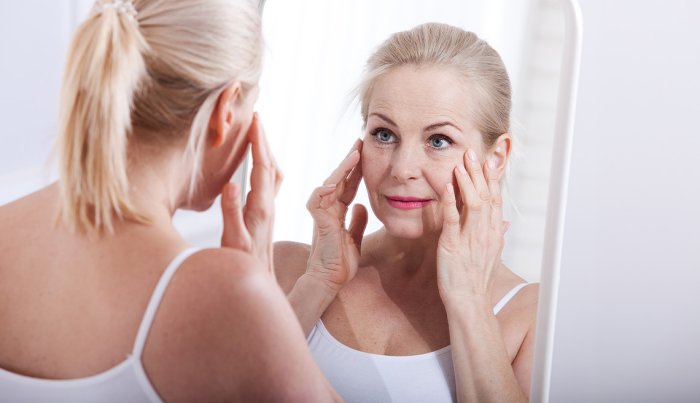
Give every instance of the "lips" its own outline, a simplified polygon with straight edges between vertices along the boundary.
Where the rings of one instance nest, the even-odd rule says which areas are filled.
[[[407,196],[399,196],[393,195],[391,196],[385,196],[388,204],[395,208],[406,210],[423,208],[432,202],[432,199],[422,198]]]

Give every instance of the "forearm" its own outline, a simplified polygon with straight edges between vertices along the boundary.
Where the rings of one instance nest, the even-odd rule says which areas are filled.
[[[315,324],[319,319],[323,313],[337,295],[337,291],[330,287],[321,280],[305,273],[298,279],[293,288],[287,295],[288,300],[294,311],[302,327],[305,336],[307,336]]]
[[[503,340],[499,324],[489,303],[485,297],[482,301],[446,304],[457,391],[458,402],[528,402],[527,397],[520,386],[513,371]]]

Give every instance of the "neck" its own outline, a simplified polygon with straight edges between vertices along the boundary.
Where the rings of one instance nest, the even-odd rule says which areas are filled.
[[[394,282],[400,281],[422,285],[426,283],[434,283],[436,279],[436,254],[439,235],[428,235],[415,239],[398,238],[390,234],[387,229],[383,228],[376,233],[372,235],[373,240],[370,244],[366,254],[380,270],[380,275]]]
[[[182,150],[177,147],[160,146],[134,143],[129,146],[129,158],[128,173],[130,192],[129,196],[134,207],[145,214],[154,225],[170,224],[175,210],[185,204],[191,171],[184,160]]]

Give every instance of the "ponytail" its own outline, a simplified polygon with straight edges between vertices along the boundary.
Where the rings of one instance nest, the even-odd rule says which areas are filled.
[[[141,222],[146,221],[145,217],[134,209],[129,199],[129,186],[127,178],[127,137],[132,129],[131,112],[134,95],[145,73],[144,54],[148,48],[135,20],[128,15],[113,8],[106,8],[92,16],[80,26],[72,41],[64,74],[60,102],[58,147],[60,159],[61,218],[73,230],[83,230],[89,233],[100,233],[103,229],[113,232],[113,219],[131,219]]]

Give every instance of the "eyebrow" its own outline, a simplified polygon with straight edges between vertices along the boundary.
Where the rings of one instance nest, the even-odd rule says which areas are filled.
[[[451,126],[460,131],[462,130],[456,125],[448,121],[443,122],[435,123],[428,126],[424,128],[424,131],[430,131],[445,126]],[[375,116],[396,127],[398,127],[398,125],[386,116],[380,113],[373,112],[368,116]]]
[[[461,133],[461,129],[457,126],[450,122],[446,121],[444,122],[436,123],[426,127],[423,131],[429,131],[445,126],[451,126],[460,131]]]

